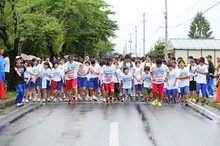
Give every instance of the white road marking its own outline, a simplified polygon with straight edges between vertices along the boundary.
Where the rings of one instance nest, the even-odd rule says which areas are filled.
[[[220,119],[220,116],[219,116],[216,114],[198,105],[190,101],[190,103],[198,107],[211,114]]]
[[[17,111],[22,109],[32,104],[32,103],[25,105],[13,111],[8,114],[4,115],[1,117],[0,118],[0,119],[4,118],[4,117],[14,113],[17,112]]]
[[[119,146],[118,130],[118,123],[116,122],[111,122],[110,127],[110,135],[109,146]]]

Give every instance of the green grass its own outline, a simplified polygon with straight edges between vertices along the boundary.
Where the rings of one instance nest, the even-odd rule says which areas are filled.
[[[15,91],[11,92],[5,92],[5,96],[9,99],[17,96],[17,92]],[[0,100],[2,101],[6,100],[4,99]]]

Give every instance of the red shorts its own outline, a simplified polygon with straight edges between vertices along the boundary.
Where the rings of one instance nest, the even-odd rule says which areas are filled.
[[[57,82],[52,80],[51,82],[51,86],[54,91],[57,87]]]
[[[157,92],[159,88],[159,95],[163,95],[164,83],[160,84],[157,84],[153,83],[153,95],[157,95]]]
[[[114,82],[110,82],[112,83],[104,83],[104,91],[109,91],[109,89],[110,87],[110,90],[114,90]]]
[[[66,90],[71,90],[73,88],[71,87],[76,87],[77,81],[77,79],[73,79],[71,80],[66,80]]]

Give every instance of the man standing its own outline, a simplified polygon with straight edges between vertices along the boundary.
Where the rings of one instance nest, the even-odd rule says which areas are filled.
[[[213,92],[213,79],[214,71],[215,69],[212,61],[210,60],[212,60],[212,56],[210,55],[209,55],[206,57],[208,62],[208,67],[207,82],[207,89],[210,96],[213,97],[214,93]]]
[[[42,68],[44,67],[44,63],[47,62],[49,63],[50,67],[52,67],[52,63],[50,61],[50,56],[46,55],[44,58],[44,60],[41,64],[41,68]]]
[[[152,57],[152,56],[147,54],[146,56],[146,60],[143,62],[141,66],[141,67],[143,71],[145,67],[148,66],[151,68],[152,66],[152,61],[151,63]]]
[[[5,74],[5,79],[8,83],[9,79],[10,73],[10,64],[9,55],[7,52],[7,55],[5,59],[4,60],[4,66],[5,70],[4,68]]]
[[[133,69],[134,65],[132,61],[131,62],[131,57],[128,53],[125,57],[125,62],[124,60],[121,64],[121,67],[122,69],[126,67],[128,67],[128,68],[131,74],[133,71]]]
[[[0,83],[1,85],[1,80],[3,80],[3,84],[5,84],[5,79],[4,66],[4,57],[2,56],[4,52],[4,49],[0,47]],[[0,92],[2,92],[1,90]]]

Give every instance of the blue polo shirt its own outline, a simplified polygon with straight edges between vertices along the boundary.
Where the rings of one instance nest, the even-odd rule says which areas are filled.
[[[4,72],[4,57],[2,56],[0,56],[0,72]]]

